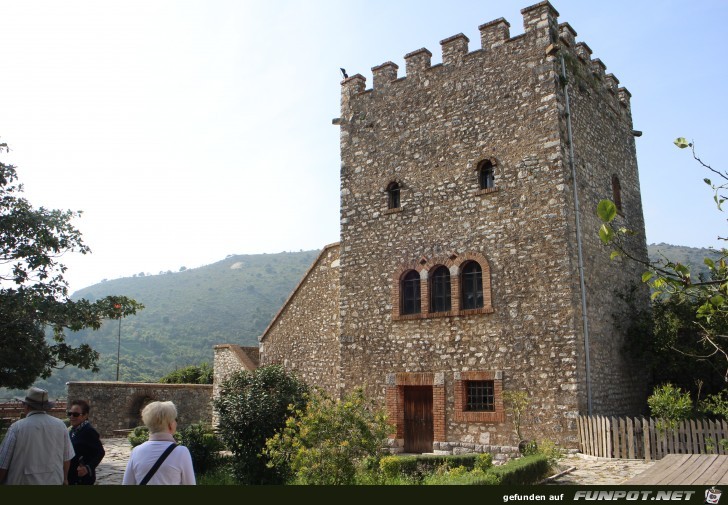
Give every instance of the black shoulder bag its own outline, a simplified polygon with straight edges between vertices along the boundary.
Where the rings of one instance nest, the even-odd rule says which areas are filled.
[[[173,450],[177,447],[178,443],[171,443],[168,447],[161,455],[143,479],[138,485],[146,485],[150,479],[151,479],[158,469]]]

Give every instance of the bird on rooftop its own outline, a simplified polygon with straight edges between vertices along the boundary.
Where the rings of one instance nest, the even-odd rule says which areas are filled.
[[[344,79],[348,78],[348,74],[346,72],[344,68],[340,68],[342,74]]]

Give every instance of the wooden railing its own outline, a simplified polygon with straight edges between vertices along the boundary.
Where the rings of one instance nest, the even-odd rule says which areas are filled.
[[[728,423],[721,421],[698,419],[680,422],[675,429],[659,429],[659,420],[652,418],[639,418],[592,416],[581,416],[577,419],[578,425],[580,451],[584,454],[609,458],[659,460],[667,454],[728,454],[720,440],[728,439]]]

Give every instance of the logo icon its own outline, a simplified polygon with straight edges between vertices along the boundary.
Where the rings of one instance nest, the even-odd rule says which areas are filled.
[[[713,487],[705,491],[705,503],[712,505],[718,505],[721,495],[721,490]]]

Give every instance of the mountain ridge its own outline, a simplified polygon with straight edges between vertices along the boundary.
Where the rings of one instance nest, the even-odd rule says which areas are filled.
[[[129,382],[153,382],[175,369],[204,362],[212,364],[214,344],[232,343],[244,346],[257,346],[259,337],[318,256],[320,249],[295,252],[243,255],[230,255],[220,261],[199,267],[154,275],[140,275],[105,281],[77,290],[71,297],[94,300],[109,295],[127,295],[146,305],[137,315],[120,320],[108,320],[95,332],[88,330],[68,334],[68,342],[73,344],[88,343],[102,355],[99,361],[100,372],[96,374],[71,367],[57,371],[47,380],[36,383],[57,397],[65,395],[65,382],[71,381],[116,379],[117,345],[121,347],[119,380]],[[663,256],[693,267],[695,275],[708,272],[702,258],[719,254],[716,250],[660,243],[647,245],[651,261]],[[14,396],[20,392],[0,389],[0,398]]]

